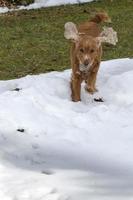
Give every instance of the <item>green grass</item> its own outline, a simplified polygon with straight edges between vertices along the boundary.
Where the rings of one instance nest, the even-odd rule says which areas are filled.
[[[36,10],[13,12],[9,14],[5,14],[0,16],[0,79],[9,79],[16,78],[24,76],[28,74],[37,74],[46,72],[54,70],[63,70],[69,68],[70,64],[69,59],[69,42],[65,40],[63,35],[65,22],[70,21],[77,23],[86,20],[90,17],[90,12],[97,11],[106,10],[111,17],[113,22],[112,25],[114,29],[118,32],[119,40],[119,44],[115,47],[104,47],[103,60],[126,57],[133,57],[133,41],[132,37],[133,31],[133,0],[114,0],[111,3],[110,0],[101,0],[95,2],[78,5],[70,5],[58,7],[47,8]]]

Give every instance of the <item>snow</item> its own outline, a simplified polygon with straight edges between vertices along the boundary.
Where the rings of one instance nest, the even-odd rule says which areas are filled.
[[[34,3],[27,7],[27,9],[32,8],[33,9],[43,7],[56,6],[68,4],[74,4],[85,3],[94,1],[92,0],[57,0],[59,1],[55,0],[35,0],[35,3]]]
[[[61,5],[72,4],[77,4],[91,2],[95,0],[57,0],[59,1],[55,0],[35,0],[35,2],[27,6],[20,6],[16,9],[9,9],[6,7],[2,8],[4,7],[0,7],[0,13],[4,13],[13,11],[18,10],[24,10],[37,9],[45,7],[57,6]]]
[[[84,89],[84,82],[82,86],[82,101],[75,103],[70,100],[70,92],[71,94],[69,83],[71,74],[71,70],[67,70],[62,72],[54,72],[32,76],[27,76],[20,79],[5,81],[0,81],[0,199],[5,200],[86,200],[90,199],[93,200],[126,200],[133,199],[133,161],[132,157],[133,145],[133,91],[132,87],[133,83],[133,59],[126,58],[107,61],[102,62],[98,76],[97,84],[99,92],[92,96],[87,93]],[[103,97],[104,103],[94,102],[94,97]],[[14,90],[17,88],[21,89],[18,91]]]
[[[0,7],[0,13],[5,13],[9,11],[10,10],[6,7]]]

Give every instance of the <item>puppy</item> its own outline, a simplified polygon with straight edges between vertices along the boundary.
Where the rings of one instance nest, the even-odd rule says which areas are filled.
[[[81,84],[83,80],[86,82],[86,88],[85,86],[86,91],[87,91],[92,94],[97,91],[96,86],[96,79],[100,64],[102,53],[102,37],[100,36],[101,30],[100,26],[98,25],[102,22],[109,22],[111,21],[107,13],[98,13],[91,20],[83,23],[78,26],[71,22],[66,23],[65,26],[65,31],[64,35],[66,39],[68,39],[72,41],[71,52],[70,50],[71,58],[72,73],[71,84],[71,93],[72,101],[76,102],[81,100]]]

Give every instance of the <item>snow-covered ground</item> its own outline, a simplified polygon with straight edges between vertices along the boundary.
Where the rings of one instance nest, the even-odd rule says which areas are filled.
[[[17,9],[9,9],[6,7],[0,7],[0,13],[5,13],[11,11],[9,12],[16,10],[22,10],[26,9],[24,10],[36,9],[46,7],[56,6],[68,4],[77,4],[91,2],[95,0],[35,0],[35,3],[31,4],[27,6],[21,6]]]
[[[38,7],[39,5],[39,8],[42,7],[56,6],[68,4],[77,4],[91,2],[95,0],[57,0],[59,1],[55,0],[35,0],[35,3],[27,7],[28,8],[32,9],[30,8],[36,8],[36,5]]]
[[[133,103],[133,59],[120,59],[102,62],[98,77],[97,85],[100,92],[92,96],[85,92],[83,83],[82,88],[82,101],[75,103],[70,100],[70,89],[69,84],[71,73],[70,69],[63,72],[54,72],[33,76],[27,76],[18,80],[0,81],[0,199],[3,200],[95,200],[126,200],[133,199]],[[94,96],[101,97],[105,100],[103,103],[94,102]],[[19,91],[13,90],[17,88],[21,89]]]

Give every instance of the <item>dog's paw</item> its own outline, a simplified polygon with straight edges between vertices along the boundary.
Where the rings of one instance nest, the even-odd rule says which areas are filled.
[[[80,99],[72,98],[73,103],[74,102],[78,102],[82,100]]]
[[[96,88],[94,88],[94,92],[98,92],[98,89]]]
[[[91,94],[95,94],[93,93],[98,92],[98,89],[97,88],[87,87],[87,84],[85,87],[85,90]]]
[[[71,98],[73,102],[77,102],[81,101],[81,98],[79,97],[77,97],[73,95],[71,95]]]

